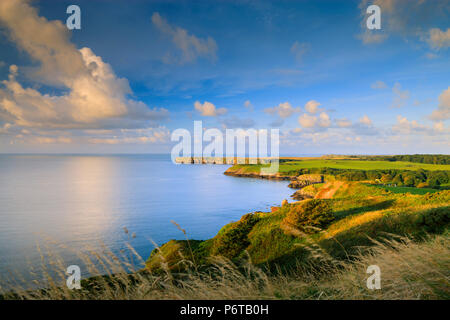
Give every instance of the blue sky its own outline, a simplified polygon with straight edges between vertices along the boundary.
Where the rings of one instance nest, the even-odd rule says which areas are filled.
[[[367,153],[449,153],[450,86],[450,4],[449,0],[301,1],[69,1],[45,1],[5,0],[0,6],[0,128],[0,152],[168,152],[171,148],[170,133],[177,128],[193,130],[193,120],[201,120],[206,128],[279,128],[281,136],[280,150],[282,154]],[[81,31],[65,29],[66,9],[72,3],[81,8]],[[365,10],[371,3],[381,7],[381,30],[367,30]]]

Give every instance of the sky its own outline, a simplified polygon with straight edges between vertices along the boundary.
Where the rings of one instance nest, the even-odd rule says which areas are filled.
[[[114,0],[53,1],[1,0],[0,5],[0,153],[168,153],[177,142],[171,141],[171,133],[180,127],[193,132],[194,120],[202,120],[203,128],[234,129],[280,129],[280,153],[285,155],[316,154],[367,154],[450,153],[450,0],[249,1],[165,1]],[[367,29],[367,7],[374,4],[381,8],[381,30]],[[81,29],[69,30],[66,25],[68,5],[78,5],[81,11]]]

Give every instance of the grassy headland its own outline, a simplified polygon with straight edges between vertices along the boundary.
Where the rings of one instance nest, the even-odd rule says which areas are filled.
[[[172,240],[153,252],[146,264],[149,269],[155,271],[160,268],[163,261],[169,269],[179,271],[183,269],[183,261],[190,261],[200,265],[206,265],[210,257],[223,256],[236,262],[248,258],[256,265],[281,268],[288,270],[299,265],[313,266],[316,253],[332,261],[345,261],[372,246],[378,241],[393,239],[397,236],[406,237],[419,241],[428,234],[445,233],[450,223],[450,191],[446,190],[422,195],[402,194],[394,193],[381,188],[375,188],[356,182],[340,183],[339,181],[325,184],[317,190],[317,194],[328,195],[330,190],[335,192],[332,198],[307,200],[327,204],[334,219],[322,228],[318,226],[310,226],[315,232],[309,232],[304,228],[286,225],[287,217],[299,209],[305,201],[288,204],[275,208],[270,212],[257,212],[245,215],[238,221],[224,226],[213,239],[191,242],[191,249],[186,240]]]
[[[405,239],[412,246],[433,248],[434,238],[445,242],[447,251],[450,220],[450,192],[445,186],[449,181],[450,166],[446,164],[411,162],[393,160],[331,159],[320,158],[303,160],[283,159],[278,173],[273,178],[299,179],[304,176],[312,180],[312,174],[324,174],[325,182],[308,185],[300,190],[311,199],[272,208],[271,212],[256,212],[244,215],[240,220],[224,226],[213,239],[193,242],[173,240],[153,251],[146,264],[147,270],[160,273],[162,264],[166,270],[181,272],[190,264],[206,267],[221,256],[238,265],[248,262],[269,274],[280,272],[284,275],[297,270],[316,275],[317,286],[327,278],[326,272],[343,277],[340,268],[357,265],[375,252],[396,246],[396,240]],[[449,282],[450,258],[441,257],[443,264],[434,271],[445,265],[448,270],[442,273],[439,279],[430,280],[441,292],[432,297],[449,298]],[[233,165],[225,174],[256,177],[262,165]],[[362,298],[356,295],[352,297],[342,293],[348,289],[344,287],[332,294],[347,298]],[[414,293],[419,297],[421,289]],[[407,278],[408,274],[398,275]]]

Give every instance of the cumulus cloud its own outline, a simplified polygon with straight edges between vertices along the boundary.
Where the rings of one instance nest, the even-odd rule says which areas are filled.
[[[438,28],[433,28],[429,30],[429,32],[428,36],[426,40],[430,46],[432,48],[436,50],[449,47],[450,45],[450,28],[449,28],[445,31],[442,30]]]
[[[421,133],[432,134],[436,132],[434,131],[443,131],[445,127],[439,125],[432,128],[429,127],[425,125],[418,123],[418,121],[414,120],[410,121],[405,117],[398,115],[397,118],[397,122],[392,128],[393,132],[399,134],[416,134]]]
[[[307,102],[304,107],[306,111],[312,114],[316,114],[319,110],[319,108],[318,107],[322,104],[314,100],[311,100]]]
[[[310,115],[306,113],[305,113],[298,117],[298,123],[304,128],[312,128],[316,125],[317,119],[317,117],[315,116]]]
[[[197,100],[194,104],[194,108],[203,116],[210,116],[212,117],[222,115],[226,113],[228,109],[224,108],[216,108],[215,105],[207,101],[206,100],[203,104],[198,101]]]
[[[266,108],[265,107],[264,112],[270,114],[276,114],[281,118],[286,118],[290,117],[293,113],[301,111],[300,110],[300,108],[295,108],[288,102],[283,102],[285,103],[281,103],[277,106],[275,106],[271,108]]]
[[[43,17],[39,17],[36,10],[28,4],[29,1],[20,0],[0,1],[0,23],[7,28],[9,38],[21,49],[25,51],[35,61],[39,62],[40,66],[32,71],[34,78],[40,81],[58,85],[70,86],[73,78],[78,78],[84,76],[89,73],[86,68],[80,53],[69,40],[69,32],[66,26],[59,21],[49,21]]]
[[[330,118],[328,114],[324,112],[321,112],[318,117],[316,116],[305,113],[298,117],[298,123],[304,128],[326,128],[330,127],[331,123],[331,122]]]
[[[369,126],[373,125],[372,124],[372,120],[366,115],[363,116],[363,117],[359,119],[359,122],[364,125]]]
[[[450,87],[447,88],[447,89],[442,92],[438,99],[439,100],[439,104],[437,109],[433,111],[431,115],[430,114],[430,119],[434,121],[441,121],[450,119]]]
[[[433,125],[433,129],[437,131],[438,132],[443,132],[445,130],[445,126],[443,122],[444,121],[438,121],[440,122],[435,122]]]
[[[422,39],[426,41],[431,45],[440,44],[443,39],[445,43],[446,32],[435,28],[434,24],[438,18],[448,19],[448,0],[434,0],[430,1],[424,0],[361,0],[359,7],[361,11],[361,33],[357,36],[366,44],[380,43],[392,35],[397,35],[406,39],[411,38]],[[366,26],[366,20],[368,16],[366,10],[369,5],[378,5],[381,9],[381,30],[368,30]],[[433,34],[435,41],[431,41],[431,34]]]
[[[177,62],[181,64],[194,61],[199,57],[205,57],[214,62],[217,58],[216,54],[217,50],[217,45],[214,39],[210,37],[203,39],[191,34],[185,29],[171,25],[157,12],[153,13],[151,20],[153,24],[163,33],[170,37],[173,43],[181,52],[181,57],[173,57],[169,55],[163,60],[167,63]]]
[[[325,128],[330,126],[331,122],[330,118],[328,114],[324,112],[321,112],[319,116],[319,121],[318,123],[320,127],[325,127]]]
[[[29,75],[35,81],[53,84],[64,89],[66,93],[58,95],[44,94],[34,88],[24,87],[17,79],[21,69],[15,65],[10,66],[9,79],[2,81],[0,88],[0,120],[26,128],[67,128],[71,129],[132,128],[144,127],[168,117],[169,113],[166,109],[150,109],[145,103],[128,98],[132,92],[126,79],[117,77],[110,66],[88,48],[77,49],[69,40],[67,28],[60,21],[51,21],[39,16],[36,10],[29,5],[27,1],[13,0],[0,2],[0,23],[5,27],[12,41],[40,65]]]
[[[376,128],[373,124],[371,119],[366,115],[364,115],[364,116],[360,118],[358,122],[353,123],[349,120],[345,119],[336,120],[336,125],[337,123],[338,128],[346,128],[350,130],[354,135],[371,136],[375,136],[381,134],[380,130]]]

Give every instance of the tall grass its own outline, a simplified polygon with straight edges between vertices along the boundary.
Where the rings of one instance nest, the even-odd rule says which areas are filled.
[[[105,274],[82,281],[82,290],[70,290],[65,286],[66,276],[62,261],[55,257],[49,264],[59,272],[44,272],[46,289],[36,289],[28,290],[24,287],[18,286],[3,293],[2,299],[238,299],[450,299],[450,240],[449,233],[431,238],[424,242],[416,243],[406,238],[380,242],[351,261],[329,264],[321,263],[320,255],[313,268],[305,268],[303,264],[287,273],[275,272],[269,273],[251,263],[250,258],[238,266],[224,258],[216,257],[208,269],[195,267],[190,260],[182,261],[188,266],[183,273],[173,273],[167,268],[156,274],[139,268],[145,263],[132,247],[128,245],[129,252],[118,255],[106,249],[99,253],[94,251],[81,255],[86,268],[93,274]],[[366,284],[366,270],[369,265],[378,265],[381,270],[381,290],[368,290]],[[138,265],[133,264],[133,260],[139,261]]]

